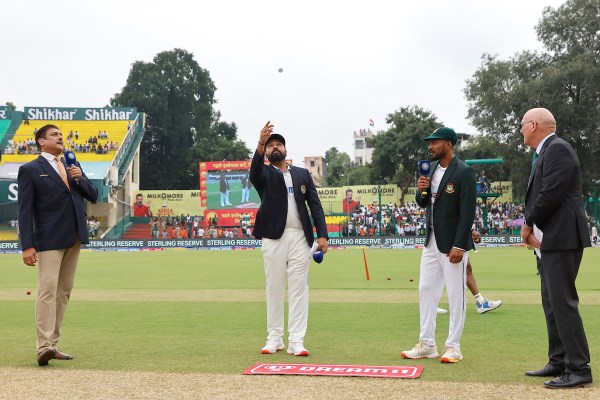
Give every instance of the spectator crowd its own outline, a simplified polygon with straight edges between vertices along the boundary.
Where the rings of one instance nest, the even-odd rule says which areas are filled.
[[[98,131],[98,135],[91,135],[86,139],[80,141],[80,132],[71,130],[63,139],[65,149],[76,152],[100,154],[107,154],[118,149],[119,145],[118,141],[108,141],[109,135],[106,131]],[[34,136],[21,141],[8,140],[7,145],[4,150],[4,154],[39,154],[39,150],[35,144]],[[37,131],[36,127],[33,132],[33,136]]]
[[[341,227],[341,236],[374,236],[378,235],[389,236],[420,236],[425,235],[426,226],[425,219],[425,210],[412,201],[401,205],[389,203],[382,206],[381,215],[381,230],[379,218],[379,207],[376,202],[364,205],[359,203],[349,214],[349,221]],[[524,221],[524,208],[522,204],[506,203],[496,203],[484,204],[480,202],[477,205],[474,228],[484,234],[518,234]],[[484,209],[487,209],[487,227],[484,221]]]
[[[216,215],[206,220],[200,216],[192,216],[188,215],[160,217],[151,217],[150,224],[152,237],[156,239],[171,239],[194,238],[252,238],[252,228],[249,214],[247,212],[241,219],[240,226],[228,227],[220,226],[218,217]]]

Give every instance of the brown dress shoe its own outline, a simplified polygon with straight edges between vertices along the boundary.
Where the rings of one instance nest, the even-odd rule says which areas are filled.
[[[54,359],[55,357],[55,350],[51,348],[50,348],[43,350],[39,353],[38,354],[37,359],[39,367],[40,366],[44,366],[48,365],[49,360]]]
[[[54,359],[59,360],[72,360],[73,358],[74,357],[70,355],[61,351],[58,349],[55,350]]]

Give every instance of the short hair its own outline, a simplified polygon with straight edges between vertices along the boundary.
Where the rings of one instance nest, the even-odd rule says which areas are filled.
[[[348,194],[348,192],[353,193],[353,190],[350,188],[349,187],[346,191],[346,194]]]
[[[50,129],[56,129],[61,130],[56,125],[50,124],[48,124],[43,126],[35,132],[35,142],[38,149],[41,150],[41,147],[38,141],[41,138],[46,138],[46,132]]]
[[[143,194],[139,193],[137,194],[136,195],[136,200],[137,198],[138,197],[143,197]]]

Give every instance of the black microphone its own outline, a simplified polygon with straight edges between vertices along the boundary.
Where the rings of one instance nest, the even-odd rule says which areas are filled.
[[[426,160],[420,160],[418,164],[419,173],[423,176],[429,176],[430,170],[430,161]],[[421,193],[422,197],[426,197],[428,189],[426,188],[427,189],[423,189]]]
[[[76,157],[74,152],[69,150],[64,153],[65,161],[68,167],[76,166],[77,160],[76,162]],[[77,186],[78,184],[79,186],[79,178],[75,177],[74,180]]]

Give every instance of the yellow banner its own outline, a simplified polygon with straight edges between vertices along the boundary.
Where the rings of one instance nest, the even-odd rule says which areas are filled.
[[[194,216],[199,215],[203,215],[205,209],[200,206],[200,190],[170,190],[166,191],[156,190],[141,190],[133,195],[142,194],[143,198],[142,203],[148,206],[148,203],[153,216],[174,216],[189,215]],[[135,196],[131,202],[132,206],[136,201]]]
[[[335,213],[347,213],[359,205],[378,204],[379,200],[379,194],[381,191],[381,202],[385,204],[391,203],[396,205],[399,201],[400,195],[400,189],[395,185],[352,185],[343,187],[336,187],[316,188],[323,207],[326,214]]]

